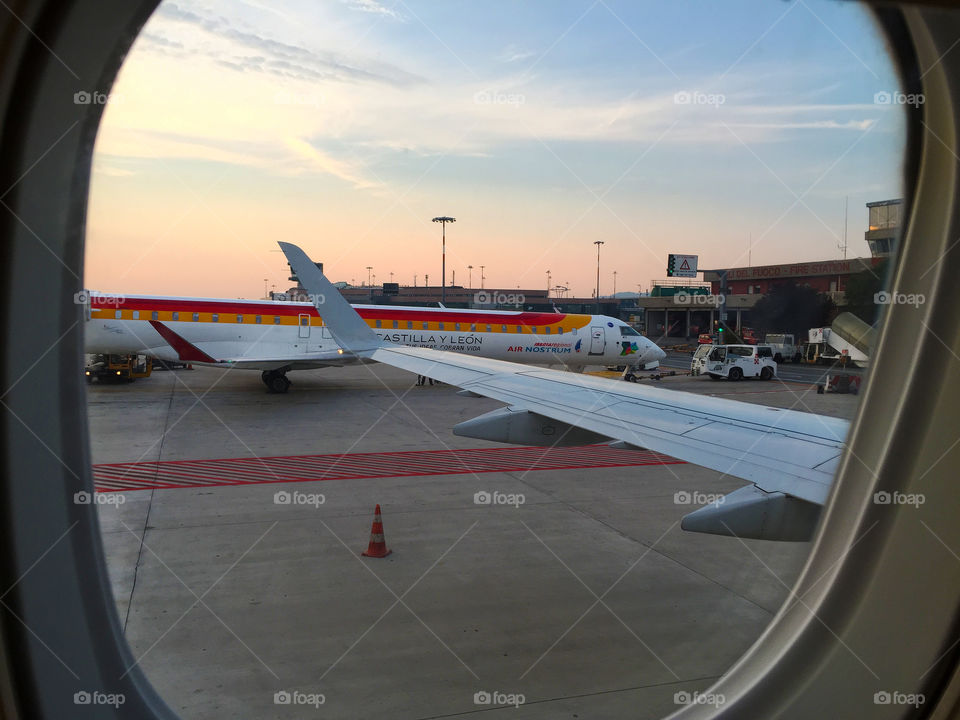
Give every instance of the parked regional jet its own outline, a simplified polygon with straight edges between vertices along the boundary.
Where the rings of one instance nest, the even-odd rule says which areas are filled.
[[[289,387],[287,371],[344,365],[364,361],[336,342],[313,303],[113,295],[88,292],[85,349],[86,353],[123,354],[145,354],[161,360],[260,370],[263,381],[271,392],[286,392]],[[356,310],[378,338],[402,345],[461,353],[475,357],[536,364],[559,363],[578,370],[587,365],[624,365],[630,368],[656,369],[664,353],[658,346],[621,320],[601,315],[571,314],[492,310],[469,310],[370,305],[357,305]]]
[[[299,247],[281,241],[280,245],[303,286],[315,297],[326,299],[321,306],[330,331],[343,347],[365,359],[381,362],[458,386],[469,393],[505,402],[509,405],[456,425],[453,432],[463,436],[524,445],[581,445],[613,440],[625,447],[652,449],[753,483],[685,516],[680,526],[686,530],[747,538],[779,540],[807,540],[811,538],[842,454],[849,424],[841,419],[717,398],[627,384],[613,384],[599,379],[422,347],[406,347],[374,334]]]

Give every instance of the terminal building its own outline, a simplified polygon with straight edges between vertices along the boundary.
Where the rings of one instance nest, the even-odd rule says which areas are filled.
[[[869,223],[864,238],[870,249],[871,257],[730,268],[703,271],[703,282],[691,281],[685,284],[674,279],[656,282],[649,297],[641,297],[635,302],[639,307],[631,312],[643,315],[643,332],[650,337],[695,338],[699,332],[710,332],[719,316],[716,299],[722,292],[726,299],[727,325],[739,333],[743,327],[750,327],[750,310],[774,285],[791,282],[828,295],[840,308],[846,304],[845,292],[848,280],[853,275],[875,266],[894,252],[901,225],[902,199],[893,199],[868,203]],[[724,292],[724,274],[727,286]]]
[[[850,276],[876,265],[895,251],[901,224],[903,205],[901,198],[868,203],[869,223],[864,235],[872,256],[847,259],[831,259],[794,263],[702,270],[703,280],[674,278],[654,281],[649,295],[630,294],[626,297],[581,297],[551,298],[545,288],[472,288],[460,286],[413,286],[390,283],[357,286],[344,283],[335,283],[348,301],[355,304],[383,304],[437,306],[444,297],[444,305],[451,308],[502,309],[610,315],[624,320],[652,339],[694,339],[701,333],[711,332],[715,322],[721,319],[716,297],[723,293],[726,300],[726,325],[738,332],[749,326],[751,309],[775,285],[785,283],[807,286],[827,295],[840,307],[846,305],[845,290]],[[270,293],[274,300],[308,300],[298,283],[285,293]]]

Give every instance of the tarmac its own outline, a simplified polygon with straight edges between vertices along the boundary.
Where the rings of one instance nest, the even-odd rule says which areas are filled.
[[[657,464],[638,467],[583,468],[338,479],[289,483],[265,475],[263,484],[144,490],[104,495],[97,507],[116,606],[133,655],[167,703],[184,718],[442,718],[478,713],[484,718],[659,718],[675,710],[712,684],[753,644],[787,598],[808,554],[809,544],[750,541],[682,532],[680,517],[696,508],[687,499],[734,490],[746,483],[691,464]],[[290,373],[293,386],[286,395],[267,394],[256,372],[205,368],[156,373],[132,384],[89,386],[88,401],[93,462],[107,463],[447,450],[504,446],[452,435],[452,425],[500,406],[492,400],[461,397],[451,385],[415,386],[415,375],[378,365]],[[855,395],[818,395],[811,385],[773,381],[714,382],[706,378],[667,377],[658,386],[849,418],[857,407]],[[378,502],[391,555],[381,559],[363,557]],[[476,493],[496,494],[504,504],[476,504]]]

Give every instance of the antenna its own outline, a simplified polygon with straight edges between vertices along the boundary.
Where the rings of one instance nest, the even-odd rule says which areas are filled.
[[[847,235],[848,217],[848,195],[845,199],[844,224],[842,244],[838,245],[838,249],[843,250],[843,259],[846,260],[848,247]]]

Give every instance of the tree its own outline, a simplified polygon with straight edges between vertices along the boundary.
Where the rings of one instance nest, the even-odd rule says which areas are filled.
[[[885,258],[874,267],[851,275],[847,281],[845,293],[847,305],[846,310],[854,314],[869,324],[874,324],[880,307],[875,302],[875,295],[885,289],[887,274],[889,267],[889,259]]]
[[[800,286],[791,282],[785,282],[773,286],[756,304],[752,310],[751,317],[754,328],[762,333],[772,332],[793,333],[800,343],[805,339],[810,328],[828,325],[837,310],[835,304],[829,296],[818,292],[808,286]]]

